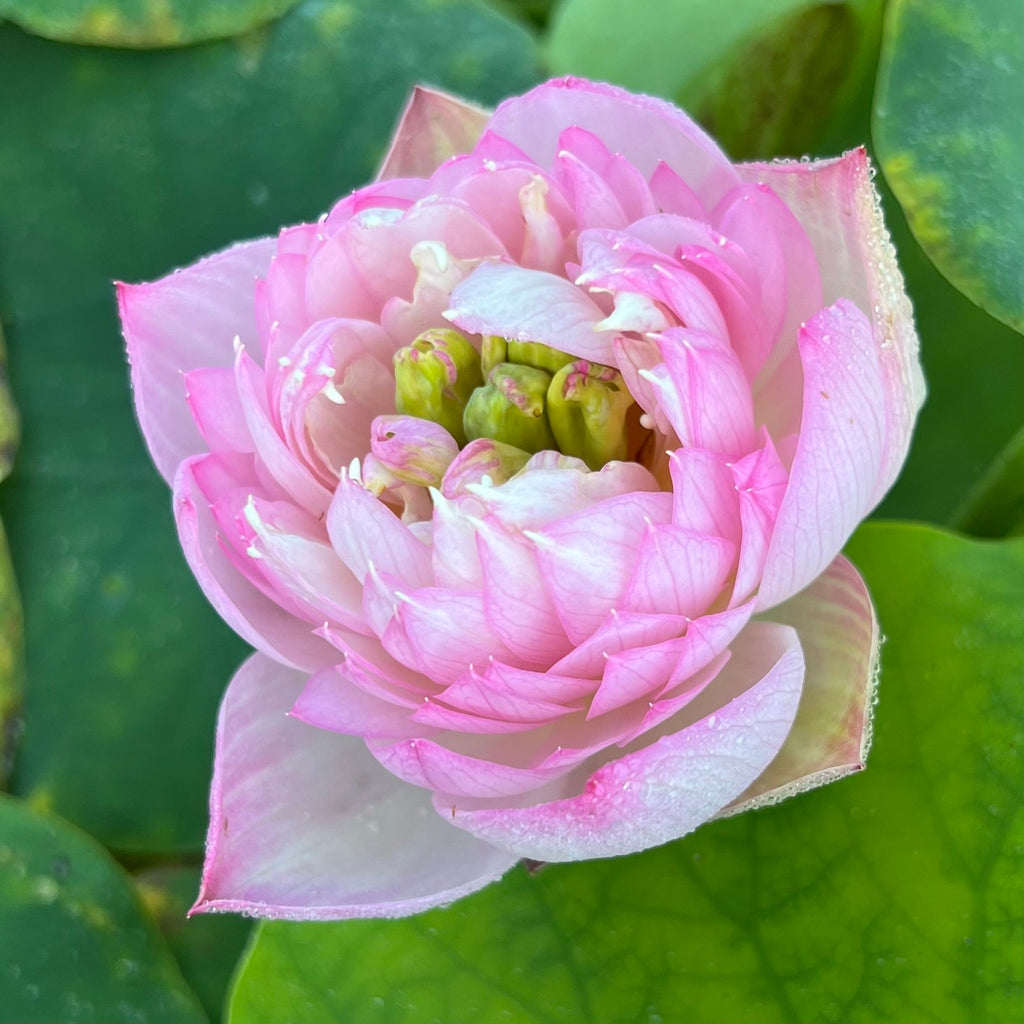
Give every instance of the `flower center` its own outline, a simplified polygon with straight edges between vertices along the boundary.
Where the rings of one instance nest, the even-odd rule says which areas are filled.
[[[461,448],[473,440],[487,438],[530,454],[549,449],[582,459],[594,471],[609,462],[629,458],[627,418],[635,404],[617,369],[581,359],[540,343],[515,341],[493,336],[485,337],[479,352],[465,336],[453,329],[431,329],[394,355],[397,412],[444,426]]]

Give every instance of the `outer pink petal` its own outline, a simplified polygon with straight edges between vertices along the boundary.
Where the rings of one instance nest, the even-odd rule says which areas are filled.
[[[490,120],[490,130],[514,143],[543,166],[551,166],[557,152],[560,134],[570,125],[592,132],[614,153],[620,153],[648,178],[663,161],[683,176],[706,205],[714,204],[738,179],[735,170],[715,143],[687,116],[671,104],[655,98],[633,94],[617,87],[573,78],[551,80],[522,96],[501,103]]]
[[[487,111],[442,92],[422,86],[416,86],[396,128],[391,146],[378,175],[378,180],[402,177],[427,177],[450,156],[471,151],[485,129],[489,115]]]
[[[762,181],[770,185],[799,219],[809,237],[819,264],[825,303],[840,297],[849,298],[871,317],[874,344],[877,349],[885,393],[886,429],[884,452],[873,503],[878,501],[895,480],[906,456],[915,419],[926,392],[918,355],[919,347],[911,307],[882,216],[879,196],[871,181],[873,171],[864,150],[859,148],[839,159],[806,164],[801,162],[745,165],[737,168],[746,181]]]
[[[676,839],[705,822],[736,798],[760,775],[782,747],[797,710],[805,668],[797,634],[787,627],[764,623],[751,623],[732,646],[733,657],[714,683],[665,726],[662,737],[600,768],[590,777],[580,795],[532,807],[455,811],[453,823],[496,845],[535,860],[561,861],[627,854]]]
[[[848,300],[840,300],[815,316],[801,331],[798,344],[804,369],[803,410],[799,437],[787,487],[769,546],[759,593],[759,609],[767,609],[796,593],[818,576],[836,556],[857,525],[874,506],[883,459],[886,419],[885,396],[878,355],[868,318]]]
[[[840,555],[808,589],[768,613],[772,620],[790,625],[797,630],[807,665],[803,694],[792,731],[772,764],[724,813],[735,813],[748,808],[776,801],[863,769],[871,739],[871,715],[878,673],[879,629],[868,591],[856,568]]]
[[[445,317],[467,332],[478,334],[493,334],[516,340],[540,342],[582,358],[604,363],[612,361],[613,331],[596,329],[596,324],[604,319],[605,313],[587,294],[565,279],[552,274],[501,263],[490,262],[482,264],[452,291],[452,309],[445,312]]]
[[[117,284],[119,310],[128,352],[137,415],[151,455],[160,473],[170,482],[180,461],[207,449],[188,408],[181,373],[204,366],[230,367],[234,360],[233,338],[238,337],[258,351],[260,344],[255,321],[255,279],[265,273],[275,250],[275,239],[264,239],[235,246],[148,285]]]
[[[499,878],[516,859],[453,828],[431,810],[429,794],[396,780],[373,760],[359,740],[312,728],[286,715],[304,683],[304,677],[256,654],[239,669],[225,697],[219,719],[206,863],[196,911],[228,911],[299,920],[404,916],[455,900]]]

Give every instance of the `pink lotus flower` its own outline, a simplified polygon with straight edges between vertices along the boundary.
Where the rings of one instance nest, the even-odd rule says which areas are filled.
[[[862,149],[834,161],[735,165],[677,108],[611,87],[566,78],[484,112],[425,89],[414,94],[378,182],[345,197],[323,220],[227,250],[153,284],[118,288],[139,419],[155,463],[170,482],[184,554],[216,610],[258,650],[232,680],[220,713],[205,875],[197,907],[293,918],[402,915],[450,901],[497,878],[518,859],[567,860],[624,854],[675,839],[713,817],[769,802],[863,766],[879,636],[864,582],[838,551],[898,475],[924,391],[910,311]]]

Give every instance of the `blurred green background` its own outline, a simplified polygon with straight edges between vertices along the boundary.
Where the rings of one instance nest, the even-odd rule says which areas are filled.
[[[1024,86],[1024,5],[996,0],[731,0],[504,0],[229,0],[0,0],[0,320],[8,351],[0,376],[0,505],[11,556],[0,542],[0,765],[9,795],[0,797],[0,1024],[61,1021],[404,1022],[925,1022],[1024,1022],[1024,540],[1024,340],[1024,142],[1018,105]],[[217,700],[246,650],[205,604],[178,551],[167,488],[151,466],[135,427],[111,281],[152,279],[219,247],[318,216],[339,196],[372,178],[411,86],[422,81],[488,105],[563,72],[612,81],[683,103],[737,160],[834,153],[865,143],[879,166],[886,213],[916,311],[929,394],[906,470],[876,515],[908,522],[865,525],[850,546],[875,595],[887,640],[872,768],[861,776],[625,860],[522,871],[452,908],[403,922],[261,926],[236,918],[184,920],[199,875]]]

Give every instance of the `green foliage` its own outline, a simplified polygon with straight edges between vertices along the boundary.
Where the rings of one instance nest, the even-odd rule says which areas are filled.
[[[1019,882],[1024,865],[1024,816],[1019,791],[1024,768],[1024,541],[996,544],[968,541],[927,528],[882,524],[863,527],[849,548],[874,593],[885,633],[880,707],[868,770],[859,776],[755,813],[711,824],[677,843],[625,859],[545,867],[533,877],[523,870],[456,906],[402,922],[349,922],[326,926],[265,923],[239,976],[231,1004],[230,1024],[278,1024],[283,1018],[308,1024],[514,1021],[518,1024],[593,1022],[873,1024],[1010,1024],[1024,1020],[1024,909]]]
[[[24,672],[24,626],[21,605],[5,532],[0,523],[0,787],[4,784],[13,762],[16,738],[20,722],[19,715],[23,698]],[[0,482],[9,474],[20,437],[20,422],[7,379],[7,358],[2,329],[0,331]]]
[[[213,39],[224,38],[250,30],[278,17],[297,4],[299,0],[162,0],[61,0],[0,0],[0,14],[30,32],[47,38],[81,44],[129,47],[153,47],[176,46]]]
[[[102,1021],[106,1024],[207,1024],[208,1018],[182,978],[170,952],[146,914],[129,877],[94,840],[56,817],[37,813],[11,797],[0,797],[0,985],[0,1020],[22,1024],[50,1024],[80,1020]]]
[[[980,306],[1019,331],[1024,332],[1024,174],[1024,134],[1021,130],[1020,99],[1024,84],[1024,5],[998,0],[895,0],[889,4],[875,111],[875,138],[885,175],[903,207],[915,237],[947,278]]]
[[[187,919],[186,914],[194,902],[199,889],[200,868],[172,864],[153,867],[136,874],[135,880],[144,903],[157,923],[177,961],[186,980],[194,990],[213,1024],[220,1020],[224,995],[240,954],[252,931],[253,921],[234,915],[199,915]]]

